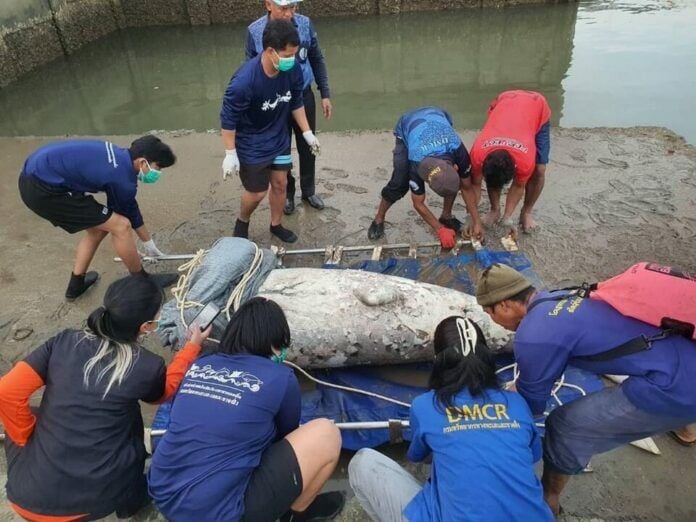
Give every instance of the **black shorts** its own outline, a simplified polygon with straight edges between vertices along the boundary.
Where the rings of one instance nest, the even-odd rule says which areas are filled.
[[[60,227],[71,234],[101,225],[110,218],[112,211],[95,200],[91,195],[75,192],[71,192],[63,188],[52,186],[28,175],[22,174],[19,178],[19,189],[21,197],[26,206],[39,216],[49,221],[55,226]]]
[[[289,172],[292,168],[292,164],[290,150],[288,149],[286,153],[266,162],[258,164],[240,164],[240,179],[245,190],[256,193],[268,191],[272,171],[284,171]]]
[[[303,484],[301,472],[294,450],[286,439],[282,439],[268,448],[262,456],[260,464],[253,473],[245,494],[245,510],[243,522],[273,522],[289,510],[291,506],[303,491]]]

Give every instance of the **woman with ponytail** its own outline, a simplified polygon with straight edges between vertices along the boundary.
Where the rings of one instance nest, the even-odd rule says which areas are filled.
[[[430,391],[415,398],[411,406],[410,421],[412,440],[408,452],[409,461],[420,462],[432,456],[431,477],[422,485],[409,473],[393,460],[371,449],[360,450],[349,463],[349,481],[361,504],[374,521],[386,522],[465,521],[552,521],[553,517],[543,498],[541,485],[534,472],[534,463],[541,458],[541,445],[527,403],[516,393],[502,390],[496,376],[494,356],[488,348],[481,329],[472,321],[463,317],[451,316],[437,326],[434,336],[434,360],[429,382]]]
[[[176,355],[168,369],[161,357],[140,346],[141,339],[155,330],[164,292],[149,277],[129,276],[113,283],[106,291],[103,305],[90,314],[84,330],[68,329],[51,338],[21,361],[0,381],[0,418],[5,428],[8,469],[7,496],[14,510],[26,520],[42,522],[60,522],[94,520],[114,513],[121,518],[131,516],[149,501],[143,467],[146,455],[143,439],[144,429],[139,402],[161,403],[173,395],[190,363],[196,358],[209,332],[193,331],[190,342]],[[39,388],[44,388],[40,405],[36,411],[29,407],[29,399]]]

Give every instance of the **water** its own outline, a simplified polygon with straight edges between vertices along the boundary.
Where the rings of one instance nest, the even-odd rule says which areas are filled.
[[[570,4],[403,14],[396,16],[319,19],[315,21],[329,69],[335,113],[333,121],[320,123],[321,130],[390,129],[402,112],[417,105],[438,104],[448,108],[459,128],[478,128],[484,120],[487,104],[498,92],[510,88],[536,89],[546,94],[553,111],[553,123],[568,126],[605,126],[666,125],[696,144],[696,114],[693,96],[696,88],[696,3],[687,0],[624,2],[590,1]],[[244,25],[225,26],[133,29],[113,34],[87,46],[70,57],[47,65],[0,92],[0,136],[140,133],[154,129],[217,129],[221,95],[233,71],[243,60]]]

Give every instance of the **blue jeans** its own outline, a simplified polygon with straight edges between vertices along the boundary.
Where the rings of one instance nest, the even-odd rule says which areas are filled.
[[[544,441],[544,465],[561,474],[572,475],[580,473],[589,463],[593,455],[606,452],[631,442],[682,427],[696,419],[656,415],[642,410],[629,401],[620,386],[607,388],[557,408],[547,417]]]

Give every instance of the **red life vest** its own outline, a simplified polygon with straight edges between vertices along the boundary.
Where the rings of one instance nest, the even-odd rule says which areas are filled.
[[[489,153],[501,149],[507,150],[511,155],[516,165],[514,179],[524,183],[531,177],[534,172],[536,164],[536,147],[535,138],[537,133],[545,123],[549,121],[551,114],[550,108],[544,96],[537,92],[520,90],[502,92],[491,104],[488,111],[488,118],[482,130],[475,140],[470,150],[470,155],[473,175],[481,178],[483,162]]]
[[[675,330],[696,340],[696,273],[685,272],[674,268],[651,263],[642,262],[632,266],[625,272],[596,285],[596,289],[590,291],[590,298],[605,302],[624,315],[637,319],[652,325]]]

